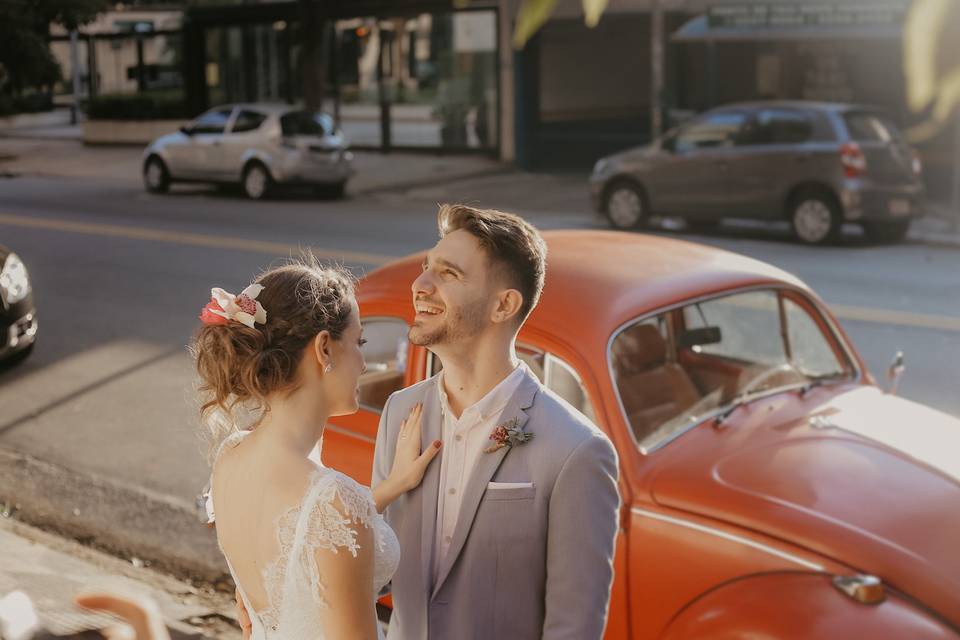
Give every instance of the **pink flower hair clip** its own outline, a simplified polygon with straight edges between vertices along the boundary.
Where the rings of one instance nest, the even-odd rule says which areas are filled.
[[[231,320],[239,322],[253,329],[256,324],[265,324],[268,317],[263,306],[256,299],[264,287],[258,284],[252,284],[246,288],[237,296],[216,287],[211,290],[211,300],[202,310],[200,318],[203,323],[209,325],[217,325],[226,324]]]

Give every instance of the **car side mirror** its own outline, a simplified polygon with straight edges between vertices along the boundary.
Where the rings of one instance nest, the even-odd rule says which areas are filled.
[[[897,390],[900,379],[905,371],[904,356],[903,351],[898,351],[895,355],[888,370],[887,375],[889,386],[886,392],[892,395],[896,395]]]
[[[179,128],[179,131],[185,135],[189,136],[193,136],[193,131],[191,127],[184,125]]]

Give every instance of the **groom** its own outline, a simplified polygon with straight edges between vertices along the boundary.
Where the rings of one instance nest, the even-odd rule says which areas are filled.
[[[423,402],[422,446],[442,439],[441,461],[430,466],[420,486],[397,500],[386,511],[386,519],[398,535],[402,550],[400,565],[392,581],[393,613],[388,637],[392,640],[555,639],[598,640],[603,636],[613,572],[614,543],[618,526],[617,455],[611,443],[597,427],[542,385],[515,353],[516,334],[539,299],[545,276],[546,246],[536,229],[515,215],[459,205],[442,205],[438,218],[441,239],[425,258],[422,273],[411,286],[416,315],[408,336],[412,343],[427,347],[444,365],[440,374],[392,395],[383,410],[376,444],[373,485],[383,480],[391,470],[399,424],[415,404]]]

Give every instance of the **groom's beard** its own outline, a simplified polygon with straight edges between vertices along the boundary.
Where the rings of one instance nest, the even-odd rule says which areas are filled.
[[[415,324],[409,329],[408,338],[412,344],[426,347],[456,343],[476,336],[482,331],[485,325],[484,319],[487,300],[479,299],[460,307],[447,310],[444,322],[440,325],[430,330]]]

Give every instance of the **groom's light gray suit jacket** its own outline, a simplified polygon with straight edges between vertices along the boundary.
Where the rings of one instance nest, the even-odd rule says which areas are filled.
[[[613,573],[614,542],[618,527],[617,452],[601,431],[528,373],[507,405],[498,424],[518,417],[520,428],[535,435],[528,443],[481,455],[465,489],[449,552],[441,563],[434,582],[432,567],[441,464],[435,459],[418,488],[401,497],[386,510],[386,519],[400,537],[401,561],[391,584],[394,609],[388,639],[393,640],[524,640],[543,639],[600,640],[605,626]],[[423,401],[422,447],[442,437],[442,419],[436,376],[392,395],[383,410],[377,437],[373,485],[385,478],[391,469],[399,425],[416,403]],[[489,482],[533,483],[532,487],[486,490]]]

